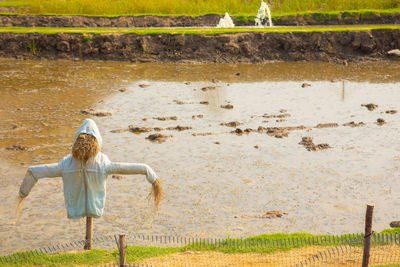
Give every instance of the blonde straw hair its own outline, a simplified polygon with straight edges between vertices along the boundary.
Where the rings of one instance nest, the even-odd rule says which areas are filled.
[[[154,201],[154,207],[155,211],[157,211],[162,200],[164,196],[164,192],[161,183],[158,178],[157,178],[152,185],[151,191],[150,192],[147,198],[148,198],[149,201],[152,197]]]
[[[82,133],[81,132],[77,138],[72,148],[72,155],[76,160],[80,160],[81,162],[86,163],[89,158],[92,157],[96,156],[100,149],[98,145],[97,139],[93,136],[88,134]]]

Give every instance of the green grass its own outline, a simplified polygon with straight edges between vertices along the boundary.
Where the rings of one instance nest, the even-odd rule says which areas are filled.
[[[390,229],[386,229],[381,232],[381,233],[394,234],[400,234],[400,228],[388,228]]]
[[[27,5],[27,3],[22,1],[0,1],[0,7],[22,7]]]
[[[363,242],[363,236],[350,234],[338,236],[326,235],[314,235],[306,233],[283,234],[279,233],[275,234],[267,234],[241,239],[230,238],[214,243],[205,242],[204,240],[195,242],[182,247],[154,247],[128,246],[126,253],[126,259],[128,263],[132,263],[136,261],[152,257],[161,256],[179,252],[192,251],[213,251],[227,253],[271,253],[309,246],[335,246],[350,243],[355,246],[362,246]],[[94,249],[88,252],[68,253],[62,253],[49,255],[44,253],[21,252],[12,254],[8,259],[7,266],[34,265],[64,265],[87,264],[97,264],[114,262],[115,263],[119,261],[119,255],[118,250],[109,251],[105,250]],[[384,233],[392,229],[386,229],[381,233]],[[386,244],[384,241],[380,244]]]
[[[381,30],[400,30],[400,25],[350,25],[346,26],[340,25],[342,26],[334,26],[302,27],[298,26],[269,28],[179,28],[175,29],[163,28],[50,28],[38,27],[34,28],[16,27],[0,27],[0,33],[28,33],[51,34],[63,33],[78,34],[90,34],[94,35],[107,34],[127,34],[148,35],[159,34],[182,35],[180,34],[191,35],[201,34],[210,35],[222,34],[243,33],[301,33],[324,32],[364,31]]]
[[[31,14],[61,14],[84,15],[130,15],[141,14],[172,15],[183,14],[193,16],[208,14],[223,14],[228,11],[230,15],[236,15],[255,16],[260,5],[260,0],[199,0],[195,1],[187,0],[93,0],[26,0],[24,1],[9,1],[1,2],[0,5],[5,6],[28,6],[29,10],[20,12],[27,12]],[[357,10],[374,9],[379,10],[400,9],[400,0],[306,0],[268,0],[273,15],[277,14],[282,15],[286,13],[313,12],[326,12],[352,10]]]

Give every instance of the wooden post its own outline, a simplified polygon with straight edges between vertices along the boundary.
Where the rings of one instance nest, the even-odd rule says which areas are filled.
[[[120,267],[124,267],[125,266],[126,254],[126,242],[125,235],[119,235],[119,246],[118,244],[120,259]]]
[[[87,250],[91,250],[92,248],[92,238],[93,226],[92,221],[93,223],[93,218],[91,217],[86,217],[86,233],[84,249]]]
[[[369,263],[370,253],[371,240],[372,230],[372,222],[374,205],[372,204],[368,204],[367,206],[365,224],[365,228],[364,245],[363,256],[362,267],[368,267]]]

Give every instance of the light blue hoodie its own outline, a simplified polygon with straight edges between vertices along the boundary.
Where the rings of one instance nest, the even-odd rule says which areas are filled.
[[[71,154],[67,156],[58,163],[40,165],[29,167],[19,191],[19,195],[24,198],[27,197],[33,187],[40,178],[62,177],[64,188],[64,197],[67,210],[68,218],[75,219],[85,217],[92,217],[97,218],[102,216],[104,208],[106,195],[106,180],[109,174],[144,174],[149,182],[153,183],[157,177],[154,171],[148,166],[144,164],[130,163],[112,163],[105,154],[99,152],[95,157],[89,158],[85,165],[80,161],[73,158]],[[89,134],[95,137],[100,148],[102,144],[102,138],[97,126],[94,121],[90,119],[86,119],[75,134],[74,144],[79,134],[84,133]]]

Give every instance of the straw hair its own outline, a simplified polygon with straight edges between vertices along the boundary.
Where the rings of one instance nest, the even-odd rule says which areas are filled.
[[[16,218],[15,225],[18,225],[19,224],[22,213],[22,209],[24,201],[24,200],[25,199],[20,196],[18,196],[18,204],[16,210]]]
[[[162,200],[164,196],[164,192],[161,184],[158,178],[157,178],[152,185],[151,191],[150,192],[147,198],[148,198],[149,201],[152,197],[154,201],[154,207],[155,211],[157,211]]]
[[[76,160],[80,160],[81,162],[86,163],[89,158],[92,157],[96,156],[100,149],[98,145],[98,143],[95,137],[91,135],[83,133],[81,133],[77,138],[72,148],[72,155]]]

